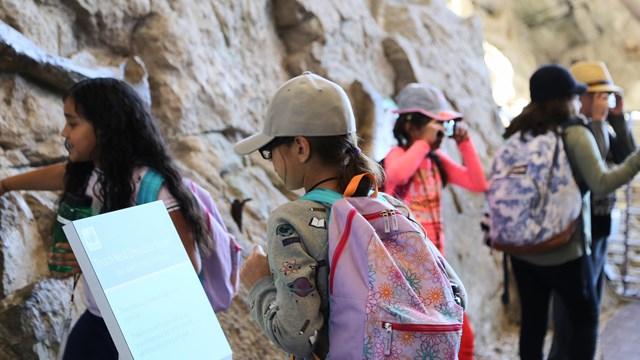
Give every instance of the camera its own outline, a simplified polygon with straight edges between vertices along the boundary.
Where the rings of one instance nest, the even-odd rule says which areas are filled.
[[[608,104],[609,108],[613,109],[615,108],[617,104],[616,103],[616,97],[614,93],[609,93],[608,98]]]
[[[457,122],[454,120],[448,120],[443,122],[443,126],[445,130],[445,135],[448,137],[452,137],[455,135],[456,125]]]

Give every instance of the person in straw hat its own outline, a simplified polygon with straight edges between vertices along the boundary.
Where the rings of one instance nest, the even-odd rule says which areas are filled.
[[[624,116],[624,98],[623,89],[616,86],[605,63],[600,61],[580,61],[572,65],[569,69],[575,79],[587,85],[587,92],[579,96],[582,104],[580,111],[588,120],[603,160],[609,168],[614,164],[621,164],[636,148],[630,127]],[[607,250],[607,241],[611,232],[612,222],[611,212],[615,203],[615,192],[604,195],[591,195],[591,257],[593,265],[593,282],[598,308],[601,304],[604,282],[604,266],[606,262]],[[567,334],[570,338],[570,332],[559,330],[567,327],[568,321],[565,308],[558,297],[554,297],[554,337],[549,359],[554,360],[567,358],[568,345],[571,340],[559,334]]]

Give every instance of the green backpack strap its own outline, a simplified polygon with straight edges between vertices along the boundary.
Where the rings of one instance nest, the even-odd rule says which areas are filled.
[[[336,201],[344,197],[343,195],[331,190],[325,188],[316,189],[311,191],[299,198],[302,200],[309,200],[331,205]],[[387,199],[379,194],[377,198],[385,202],[388,202]],[[370,195],[374,192],[370,191]]]
[[[303,200],[308,200],[331,205],[336,201],[344,197],[340,194],[331,190],[323,188],[319,188],[321,189],[316,189],[309,192],[303,195],[300,199]]]
[[[160,189],[164,182],[164,178],[160,173],[153,169],[149,168],[143,177],[139,188],[138,193],[136,200],[137,205],[148,203],[157,200]]]

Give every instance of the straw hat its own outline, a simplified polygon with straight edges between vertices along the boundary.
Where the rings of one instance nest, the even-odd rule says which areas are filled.
[[[581,61],[576,63],[569,68],[575,79],[581,82],[586,83],[588,87],[587,92],[593,93],[596,92],[609,92],[622,93],[623,89],[615,85],[612,79],[607,67],[604,62],[598,61]]]

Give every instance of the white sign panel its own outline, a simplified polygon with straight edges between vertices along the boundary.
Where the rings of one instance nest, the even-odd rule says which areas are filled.
[[[173,224],[162,201],[151,203],[74,221],[63,228],[118,350],[120,359],[151,360],[200,359],[205,360],[232,359],[232,353],[229,345]]]

